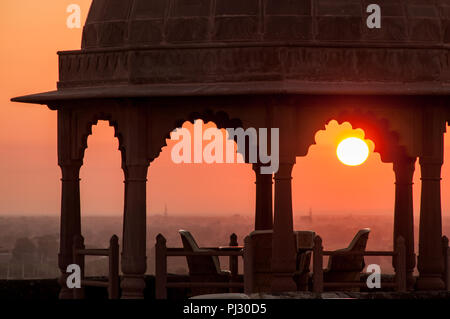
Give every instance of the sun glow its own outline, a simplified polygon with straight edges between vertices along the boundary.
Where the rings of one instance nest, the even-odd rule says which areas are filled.
[[[336,152],[338,159],[344,164],[350,166],[357,166],[363,164],[367,159],[369,155],[369,148],[367,144],[363,139],[355,137],[350,137],[341,141],[338,146]]]

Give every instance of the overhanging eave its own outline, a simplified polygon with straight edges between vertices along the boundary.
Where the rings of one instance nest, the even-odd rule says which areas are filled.
[[[416,95],[445,96],[450,94],[450,85],[435,82],[429,83],[337,83],[290,81],[274,82],[212,83],[188,84],[137,85],[110,86],[64,89],[17,97],[10,100],[16,102],[48,105],[71,100],[96,99],[135,98],[168,97],[197,96],[246,95],[370,95],[403,95],[407,96]]]

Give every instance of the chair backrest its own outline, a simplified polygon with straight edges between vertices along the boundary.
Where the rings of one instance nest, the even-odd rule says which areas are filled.
[[[347,248],[350,251],[364,251],[367,243],[370,230],[369,228],[365,228],[360,230],[359,230],[357,234],[355,236],[352,241]]]
[[[220,264],[218,256],[186,256],[187,261],[190,275],[199,275],[216,274],[220,273]],[[194,238],[190,232],[185,230],[178,230],[182,240],[183,247],[186,251],[194,252],[209,251],[206,249],[200,249]]]
[[[347,248],[336,250],[336,252],[344,253],[344,255],[338,255],[330,256],[328,264],[328,270],[333,271],[362,271],[365,266],[364,259],[364,255],[345,255],[345,252],[354,252],[356,251],[361,252],[365,251],[370,229],[365,228],[360,230],[359,230]]]

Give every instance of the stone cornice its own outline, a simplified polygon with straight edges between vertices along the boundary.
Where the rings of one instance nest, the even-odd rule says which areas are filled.
[[[115,85],[140,85],[144,84],[159,85],[267,82],[299,81],[312,84],[325,83],[376,83],[389,87],[392,83],[418,85],[432,82],[437,86],[450,84],[450,63],[448,47],[432,46],[427,49],[419,45],[392,47],[382,45],[374,46],[359,46],[351,45],[345,46],[334,46],[272,45],[248,45],[197,47],[188,46],[180,47],[134,48],[115,50],[89,50],[60,52],[60,76],[58,89],[100,87]]]

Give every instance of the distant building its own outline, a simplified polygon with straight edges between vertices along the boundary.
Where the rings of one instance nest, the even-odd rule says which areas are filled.
[[[312,210],[310,207],[309,212],[309,214],[307,215],[300,216],[300,220],[303,222],[310,223],[312,223],[313,219]]]

